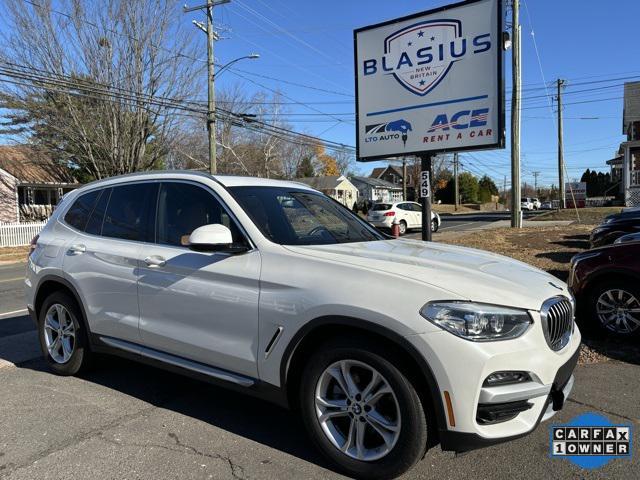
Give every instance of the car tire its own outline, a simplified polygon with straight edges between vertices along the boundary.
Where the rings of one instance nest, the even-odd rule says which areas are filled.
[[[344,473],[352,477],[371,480],[393,478],[407,471],[424,456],[427,448],[427,416],[415,387],[398,367],[398,362],[393,362],[386,355],[372,352],[384,352],[385,348],[375,342],[336,339],[325,344],[310,357],[303,372],[300,391],[300,407],[305,426],[312,440],[329,461]],[[352,385],[357,388],[348,395],[341,390],[339,382],[334,375],[342,376],[342,385]],[[379,386],[366,390],[375,372],[379,378]],[[323,415],[340,410],[339,414],[323,420]],[[391,392],[382,394],[374,403],[373,398],[379,392],[387,389]],[[327,407],[326,401],[341,405],[340,407]],[[343,373],[344,364],[351,383]],[[363,441],[357,442],[361,431]]]
[[[401,236],[407,233],[407,224],[405,220],[400,220],[399,225],[399,233]]]
[[[434,233],[438,231],[439,227],[439,226],[436,219],[432,219],[431,224],[431,231]]]
[[[49,366],[56,374],[68,376],[77,374],[87,369],[91,363],[91,353],[84,318],[74,298],[62,291],[58,291],[49,295],[44,301],[39,311],[38,324],[38,332],[41,349]]]
[[[631,282],[622,279],[605,281],[594,286],[589,292],[588,309],[591,329],[602,333],[619,337],[630,338],[640,337],[640,289]]]

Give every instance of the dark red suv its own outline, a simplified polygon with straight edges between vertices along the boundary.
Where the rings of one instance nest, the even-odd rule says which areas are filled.
[[[586,251],[577,255],[572,258],[568,285],[576,298],[579,317],[585,327],[590,327],[621,336],[640,336],[640,241],[635,241],[607,246]]]

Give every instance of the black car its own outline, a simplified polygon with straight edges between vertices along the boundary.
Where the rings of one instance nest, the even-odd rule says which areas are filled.
[[[577,301],[578,315],[581,327],[624,337],[638,336],[640,332],[640,241],[630,242],[611,245],[579,253],[572,258],[568,284]]]
[[[632,233],[640,232],[640,212],[627,212],[611,215],[605,218],[604,222],[592,231],[590,237],[590,243],[592,248],[608,245],[612,244],[616,239],[624,235]]]

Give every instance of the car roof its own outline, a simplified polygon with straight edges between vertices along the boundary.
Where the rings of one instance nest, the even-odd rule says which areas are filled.
[[[251,186],[290,188],[313,191],[316,191],[306,184],[293,181],[229,175],[212,175],[208,173],[190,170],[162,170],[160,171],[153,171],[139,172],[112,177],[107,178],[95,181],[83,186],[80,190],[102,185],[112,185],[133,180],[155,180],[182,179],[193,177],[195,179],[212,179],[224,187]]]

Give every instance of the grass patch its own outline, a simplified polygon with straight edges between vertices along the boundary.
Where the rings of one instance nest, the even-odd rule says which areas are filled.
[[[542,214],[530,219],[532,221],[537,221],[568,220],[577,222],[583,224],[587,224],[591,225],[600,224],[607,215],[619,213],[622,211],[622,207],[591,207],[578,209],[579,221],[575,209],[566,209],[553,211],[543,214]]]
[[[19,247],[0,247],[0,263],[6,263],[20,261],[26,261],[27,255],[29,250],[29,246],[21,246]]]

